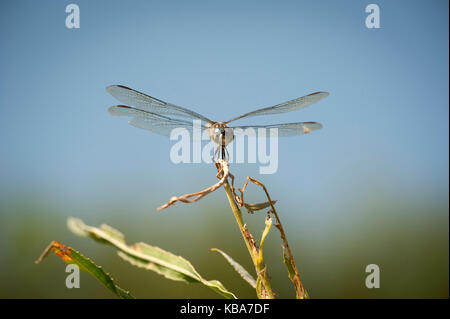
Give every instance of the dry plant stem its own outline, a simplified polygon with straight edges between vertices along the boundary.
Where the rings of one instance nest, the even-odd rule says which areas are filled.
[[[158,207],[157,210],[161,210],[166,208],[174,204],[179,201],[186,203],[191,203],[195,202],[199,200],[206,195],[213,192],[225,183],[229,175],[229,165],[225,160],[221,160],[215,164],[218,170],[217,177],[220,178],[220,181],[213,185],[201,191],[180,196],[173,196],[170,201],[165,204]]]
[[[271,206],[271,211],[275,217],[277,222],[276,227],[279,229],[281,237],[288,253],[288,258],[294,271],[295,275],[293,279],[294,284],[296,289],[296,297],[299,299],[303,299],[310,298],[300,279],[300,277],[291,251],[282,225],[272,201],[268,192],[264,184],[257,180],[247,176],[247,180],[241,192],[241,197],[239,201],[243,203],[243,193],[249,181],[250,181],[259,186],[262,187]]]
[[[236,203],[233,199],[232,194],[230,197],[231,191],[230,187],[227,181],[224,185],[224,186],[229,202],[240,230],[243,237],[248,250],[252,258],[252,260],[256,257],[257,253],[257,249],[254,244],[250,243],[250,242],[246,233],[245,229],[245,225],[243,220],[241,211],[240,210]]]
[[[54,241],[52,241],[46,248],[40,256],[35,262],[35,264],[37,264],[41,262],[50,252],[54,247],[56,242]]]
[[[265,290],[268,299],[274,299],[275,297],[271,287],[270,283],[264,262],[259,256],[259,250],[256,246],[256,243],[253,241],[243,220],[241,211],[235,201],[233,193],[227,180],[224,184],[224,186],[229,202],[242,235],[255,267],[258,276],[261,280]]]

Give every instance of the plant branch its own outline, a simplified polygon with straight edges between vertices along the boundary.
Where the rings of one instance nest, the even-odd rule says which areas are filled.
[[[239,197],[235,194],[236,201],[237,201],[241,207],[245,204],[243,198],[245,189],[250,181],[256,185],[262,187],[265,193],[271,208],[270,212],[275,216],[277,223],[275,226],[280,231],[280,235],[284,243],[283,250],[283,255],[286,265],[289,266],[287,270],[292,269],[292,275],[290,270],[289,272],[289,276],[291,280],[294,284],[296,291],[296,297],[299,299],[303,299],[310,298],[300,279],[300,277],[291,251],[283,228],[279,217],[274,206],[275,201],[272,200],[264,184],[259,181],[248,176],[243,188],[242,189],[238,188],[241,193],[241,197]]]
[[[258,277],[258,282],[261,282],[262,288],[260,292],[257,291],[259,297],[263,298],[274,299],[275,297],[270,284],[269,278],[264,261],[260,256],[260,249],[258,249],[257,245],[242,218],[242,213],[239,208],[235,200],[234,193],[230,187],[228,180],[223,184],[225,189],[227,197],[240,230],[256,270]],[[268,229],[264,236],[265,237],[267,235]],[[258,284],[257,289],[258,291]]]
[[[206,195],[213,192],[225,183],[229,174],[229,163],[223,160],[219,160],[221,161],[215,163],[217,168],[218,172],[216,176],[221,180],[213,185],[201,191],[180,196],[174,196],[165,204],[158,207],[157,210],[161,210],[166,208],[174,204],[179,201],[186,203],[191,203],[195,202],[199,200]]]

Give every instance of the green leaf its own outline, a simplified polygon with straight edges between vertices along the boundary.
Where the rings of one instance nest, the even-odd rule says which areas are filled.
[[[237,299],[235,295],[227,290],[219,281],[213,280],[208,281],[201,277],[189,261],[180,256],[175,255],[158,247],[149,245],[145,243],[137,243],[130,246],[126,244],[124,235],[117,230],[107,225],[101,225],[99,228],[90,226],[84,224],[82,220],[70,217],[67,223],[70,230],[76,234],[85,237],[90,237],[99,242],[109,244],[118,249],[118,255],[123,259],[135,266],[146,269],[151,270],[172,280],[183,281],[187,283],[200,283],[212,289],[223,296],[230,299]]]
[[[273,205],[278,201],[275,200],[271,202],[258,203],[254,204],[250,204],[244,203],[244,205],[249,212],[252,213],[255,211],[256,211],[271,207]]]
[[[211,248],[210,251],[215,251],[221,254],[232,266],[239,274],[242,278],[246,281],[254,288],[256,288],[256,282],[254,278],[238,263],[235,261],[228,255],[224,252],[219,249],[215,248]]]
[[[67,264],[75,264],[82,270],[90,274],[95,278],[113,293],[119,297],[123,299],[134,299],[134,297],[127,291],[116,285],[112,277],[104,271],[102,267],[98,266],[90,259],[86,257],[79,252],[68,246],[66,246],[59,242],[53,241],[45,250],[43,253],[35,263],[39,263],[44,258],[52,251],[57,255],[61,257]]]
[[[262,262],[263,260],[263,245],[266,238],[269,232],[272,225],[272,219],[269,215],[265,220],[265,224],[266,226],[263,232],[261,239],[259,253],[259,257],[258,257],[260,261],[258,262]]]

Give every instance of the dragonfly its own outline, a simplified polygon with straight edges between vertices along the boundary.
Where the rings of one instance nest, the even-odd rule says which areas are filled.
[[[233,118],[224,122],[219,122],[213,121],[200,114],[189,109],[166,102],[122,85],[110,85],[106,89],[110,94],[122,103],[128,105],[116,105],[109,108],[109,113],[115,116],[124,116],[131,117],[130,124],[136,127],[149,130],[162,135],[169,136],[174,129],[179,128],[184,128],[192,132],[193,128],[193,120],[199,120],[204,122],[201,127],[207,130],[211,140],[215,142],[218,146],[213,156],[221,155],[222,159],[226,159],[226,147],[235,137],[244,132],[248,132],[247,128],[260,129],[277,129],[277,136],[292,136],[306,134],[322,128],[322,124],[315,122],[300,122],[264,125],[238,126],[229,126],[228,124],[237,120],[257,116],[278,114],[285,113],[304,108],[328,96],[328,92],[316,92],[272,106],[258,109]]]

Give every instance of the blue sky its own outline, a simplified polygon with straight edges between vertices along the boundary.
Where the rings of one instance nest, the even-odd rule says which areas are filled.
[[[3,194],[12,194],[27,189],[69,199],[104,195],[96,192],[119,180],[124,184],[137,185],[166,176],[166,186],[176,183],[180,192],[195,183],[197,187],[208,184],[212,169],[205,164],[175,165],[169,161],[170,141],[164,137],[129,126],[124,119],[111,117],[106,108],[117,103],[104,89],[109,84],[123,84],[170,102],[190,108],[213,119],[223,120],[260,107],[268,106],[317,91],[329,91],[330,96],[317,104],[298,112],[240,122],[244,124],[301,121],[316,121],[325,125],[322,130],[306,136],[280,139],[278,174],[263,177],[269,182],[284,185],[293,195],[302,193],[311,204],[322,198],[340,198],[339,190],[360,191],[362,181],[384,184],[403,195],[425,193],[448,200],[448,1],[378,1],[381,12],[381,29],[367,29],[364,24],[366,3],[359,1],[275,2],[147,1],[77,1],[81,12],[81,29],[71,31],[65,27],[65,6],[70,2],[40,1],[8,2],[1,3],[0,37],[2,45],[0,64],[0,137],[2,152],[0,159],[0,185]],[[231,167],[237,176],[258,176],[258,165],[242,164]]]

